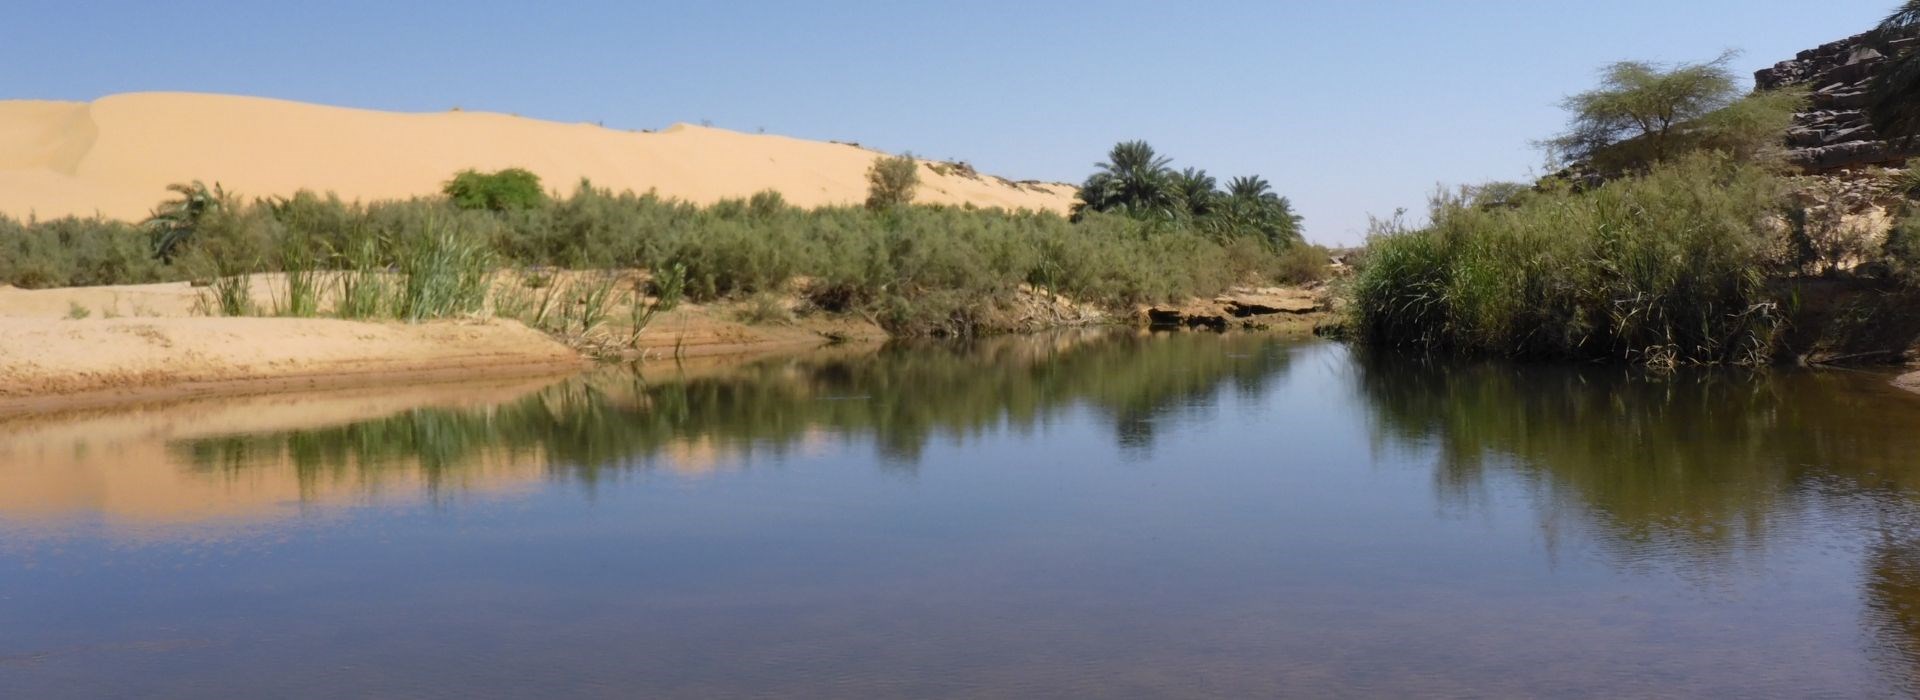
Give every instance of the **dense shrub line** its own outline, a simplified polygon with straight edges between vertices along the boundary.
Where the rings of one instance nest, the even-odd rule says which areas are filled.
[[[1279,248],[1257,234],[1244,235],[1170,221],[1088,212],[1077,223],[1052,213],[915,205],[871,209],[853,206],[805,209],[789,205],[775,191],[701,206],[647,194],[617,193],[582,182],[571,195],[514,207],[472,207],[444,197],[359,204],[305,191],[288,198],[244,202],[225,194],[223,205],[208,207],[170,265],[154,259],[150,232],[115,220],[73,218],[24,222],[0,217],[0,281],[24,287],[131,283],[187,279],[214,281],[255,272],[472,269],[476,266],[682,269],[685,294],[694,301],[798,288],[823,309],[865,312],[903,332],[965,326],[969,315],[1029,284],[1088,302],[1120,305],[1215,293],[1237,283],[1274,282],[1282,269],[1296,282],[1324,274],[1324,252],[1299,244]],[[343,288],[357,313],[393,293]],[[422,290],[422,303],[463,309],[468,302],[440,301],[443,290]],[[454,288],[476,288],[470,272],[451,275]],[[416,318],[414,306],[388,307],[386,313]],[[429,259],[421,251],[468,256],[457,260]]]

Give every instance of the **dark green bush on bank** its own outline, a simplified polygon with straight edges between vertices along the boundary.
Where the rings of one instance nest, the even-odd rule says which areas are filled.
[[[1759,168],[1702,155],[1655,168],[1646,176],[1619,180],[1587,193],[1542,192],[1509,207],[1475,207],[1449,197],[1436,202],[1429,227],[1384,233],[1372,241],[1351,289],[1353,330],[1364,340],[1381,345],[1509,357],[1611,359],[1653,364],[1698,363],[1758,363],[1766,361],[1783,311],[1766,289],[1779,201],[1778,181]]]

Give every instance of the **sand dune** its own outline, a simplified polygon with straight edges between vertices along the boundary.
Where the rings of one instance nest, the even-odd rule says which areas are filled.
[[[139,219],[166,196],[167,184],[199,179],[247,196],[287,195],[301,189],[332,191],[349,200],[402,198],[433,193],[457,169],[523,167],[538,173],[551,189],[570,190],[582,177],[615,190],[645,191],[701,203],[773,189],[801,206],[859,203],[866,194],[865,170],[878,153],[854,146],[680,124],[651,134],[479,112],[397,113],[341,108],[261,98],[183,93],[135,93],[105,97],[93,102],[0,101],[0,213],[49,217],[96,214],[123,219]],[[1017,184],[991,177],[937,172],[923,163],[918,202],[1065,211],[1075,191],[1068,185]]]

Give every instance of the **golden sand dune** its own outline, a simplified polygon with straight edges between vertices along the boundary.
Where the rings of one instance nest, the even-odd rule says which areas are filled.
[[[680,124],[658,132],[636,132],[478,112],[396,113],[333,107],[262,98],[184,93],[134,93],[105,97],[92,102],[0,101],[0,213],[46,217],[100,214],[111,218],[138,219],[167,196],[167,184],[200,179],[246,196],[287,195],[301,189],[336,193],[347,200],[377,200],[432,194],[458,169],[524,167],[540,175],[549,188],[568,191],[583,177],[612,190],[655,191],[664,196],[702,203],[774,189],[801,207],[859,203],[866,195],[865,171],[879,153],[854,146]],[[1075,189],[1061,184],[1021,184],[951,171],[943,175],[923,163],[917,202],[1066,211]]]

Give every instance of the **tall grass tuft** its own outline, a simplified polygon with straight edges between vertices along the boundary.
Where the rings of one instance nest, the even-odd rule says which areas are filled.
[[[283,276],[284,296],[278,302],[278,312],[282,315],[306,318],[316,316],[319,311],[321,284],[318,252],[312,242],[298,237],[289,237],[280,244],[280,268]]]
[[[1511,208],[1481,208],[1444,194],[1436,198],[1431,225],[1423,229],[1379,231],[1364,253],[1364,265],[1350,286],[1352,325],[1362,339],[1377,344],[1478,355],[1517,357],[1611,359],[1658,365],[1689,363],[1761,363],[1767,360],[1782,317],[1765,284],[1776,227],[1768,218],[1779,202],[1778,181],[1763,171],[1719,158],[1700,157],[1657,168],[1646,176],[1616,181],[1589,193],[1545,192]]]
[[[420,232],[400,242],[396,255],[401,282],[393,307],[396,317],[409,322],[475,313],[481,310],[486,300],[495,264],[494,257],[484,242],[454,226],[430,220]]]
[[[390,284],[383,266],[379,240],[362,232],[347,244],[347,250],[340,256],[342,267],[337,276],[338,292],[335,309],[336,316],[347,319],[365,319],[380,316],[390,295]]]
[[[686,270],[683,265],[675,264],[665,270],[656,273],[651,283],[654,292],[649,300],[646,285],[637,282],[632,288],[628,304],[629,318],[629,334],[627,345],[637,348],[640,335],[659,314],[669,312],[678,306],[683,297]]]

